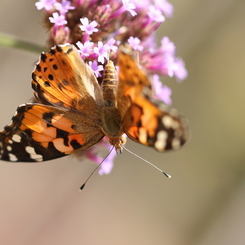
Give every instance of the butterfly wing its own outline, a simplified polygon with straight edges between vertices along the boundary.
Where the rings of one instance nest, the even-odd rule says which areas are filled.
[[[173,149],[177,149],[181,147],[188,139],[187,130],[187,122],[180,115],[176,110],[167,106],[163,103],[159,101],[152,102],[144,98],[137,97],[130,107],[125,115],[124,120],[124,130],[130,139],[144,145],[150,146],[161,152],[166,150]]]
[[[35,69],[32,74],[32,87],[35,91],[34,94],[37,102],[44,104],[67,108],[74,108],[78,110],[84,109],[87,104],[93,105],[95,102],[98,106],[102,104],[102,94],[96,78],[92,70],[81,58],[76,48],[70,44],[63,44],[65,45],[54,46],[49,52],[41,54],[39,62],[37,64]]]
[[[8,161],[16,161],[27,162],[44,161],[53,159],[67,155],[79,150],[85,149],[97,143],[104,135],[96,125],[96,119],[98,116],[98,111],[94,110],[89,112],[89,115],[83,112],[79,113],[61,109],[50,106],[38,104],[25,104],[18,107],[16,114],[12,119],[12,124],[6,127],[0,134],[0,159]]]
[[[151,82],[144,71],[140,69],[138,65],[130,54],[121,51],[118,61],[119,65],[119,82],[117,96],[119,111],[123,113],[123,127],[124,131],[130,139],[144,145],[151,146],[160,152],[170,149],[177,149],[187,141],[187,123],[176,110],[167,106],[162,101],[154,101],[151,99],[152,93],[152,89]]]

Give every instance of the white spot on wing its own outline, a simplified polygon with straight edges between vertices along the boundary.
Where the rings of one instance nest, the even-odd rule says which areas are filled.
[[[163,125],[167,128],[168,128],[172,127],[173,123],[173,119],[169,116],[167,116],[167,115],[163,117],[162,120]]]
[[[36,153],[33,147],[29,146],[26,146],[25,148],[26,152],[28,152],[30,154],[36,154]]]
[[[12,149],[12,147],[8,145],[7,148],[8,151],[11,151]]]
[[[158,132],[157,135],[157,139],[154,145],[157,150],[162,151],[165,149],[167,139],[168,135],[166,131],[162,130]]]
[[[14,161],[13,162],[18,160],[17,157],[13,154],[9,153],[9,155],[8,153],[10,161]]]
[[[180,148],[181,143],[180,145],[180,139],[178,138],[173,138],[172,143],[172,147],[173,149],[177,149]]]
[[[42,155],[36,153],[34,148],[30,146],[26,146],[25,148],[26,152],[30,154],[30,158],[36,161],[43,161],[43,159]]]
[[[19,135],[15,134],[12,136],[12,140],[15,142],[20,143],[21,139],[21,137]]]
[[[13,144],[13,142],[10,138],[8,141],[9,144]]]

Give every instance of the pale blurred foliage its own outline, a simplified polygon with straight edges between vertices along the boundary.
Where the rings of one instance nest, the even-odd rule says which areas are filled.
[[[174,80],[166,79],[162,80],[173,88],[173,104],[189,118],[192,135],[191,141],[180,151],[163,154],[131,142],[126,143],[129,149],[156,164],[172,175],[172,179],[168,179],[140,160],[126,152],[118,158],[113,172],[108,176],[99,177],[96,173],[82,192],[77,190],[94,168],[93,163],[81,162],[71,158],[66,158],[44,163],[28,164],[0,162],[0,244],[17,245],[58,245],[98,244],[102,245],[123,244],[160,245],[164,244],[179,245],[216,245],[245,244],[244,226],[245,222],[245,157],[244,150],[245,136],[244,132],[245,50],[245,0],[220,0],[212,1],[190,0],[182,1],[172,0],[175,10],[174,17],[166,22],[159,31],[159,37],[166,34],[176,44],[177,54],[185,60],[190,75],[183,84],[176,84]],[[0,94],[1,128],[8,124],[18,105],[27,102],[31,97],[32,92],[30,86],[31,72],[38,58],[38,54],[4,48],[0,47]],[[36,10],[33,1],[4,1],[0,2],[0,31],[15,35],[41,45],[45,45],[46,35],[41,23],[41,13]]]

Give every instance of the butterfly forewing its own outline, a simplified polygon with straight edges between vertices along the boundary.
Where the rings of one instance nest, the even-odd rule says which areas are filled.
[[[102,96],[101,91],[94,74],[90,67],[81,59],[77,49],[72,45],[66,44],[64,45],[56,46],[46,53],[42,53],[39,61],[32,75],[32,87],[35,92],[34,94],[37,100],[45,104],[50,104],[56,106],[68,108],[74,108],[78,110],[84,109],[84,107],[95,103],[102,104]]]

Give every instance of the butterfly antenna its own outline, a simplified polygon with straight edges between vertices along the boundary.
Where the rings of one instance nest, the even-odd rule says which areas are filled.
[[[86,184],[92,176],[98,169],[102,164],[105,160],[110,154],[114,148],[113,146],[110,151],[108,153],[100,163],[92,172],[84,183],[80,188],[80,191],[83,190]]]
[[[131,151],[124,146],[122,145],[123,148],[130,153],[140,159],[149,164],[156,169],[162,173],[168,178],[172,178],[170,177],[172,176],[162,170],[152,163],[143,158],[136,154]]]

